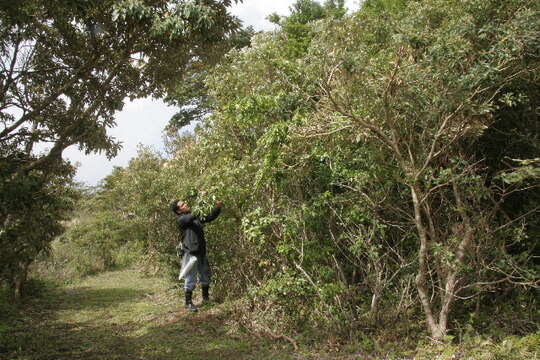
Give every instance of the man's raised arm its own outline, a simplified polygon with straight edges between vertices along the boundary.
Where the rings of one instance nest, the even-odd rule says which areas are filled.
[[[216,219],[220,213],[221,211],[222,206],[222,202],[217,200],[213,209],[210,214],[207,215],[202,218],[201,217],[201,222],[204,223],[210,222]]]

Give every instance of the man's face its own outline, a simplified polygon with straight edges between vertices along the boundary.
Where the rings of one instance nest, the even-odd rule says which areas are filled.
[[[190,209],[187,203],[183,201],[179,201],[177,205],[178,205],[177,213],[185,213],[190,211]]]

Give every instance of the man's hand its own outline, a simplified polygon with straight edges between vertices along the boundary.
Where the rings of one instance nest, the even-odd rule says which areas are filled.
[[[216,201],[215,204],[216,207],[221,208],[223,204],[222,201]]]
[[[176,248],[177,256],[180,258],[180,262],[183,257],[184,253],[184,249],[182,244],[179,244]]]

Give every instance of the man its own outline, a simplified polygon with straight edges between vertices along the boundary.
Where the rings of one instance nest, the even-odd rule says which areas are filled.
[[[191,255],[196,256],[197,260],[196,264],[185,276],[184,288],[185,292],[185,308],[195,313],[197,310],[192,301],[192,295],[195,287],[198,273],[202,289],[203,298],[203,302],[209,302],[210,269],[206,253],[206,243],[204,235],[203,224],[212,221],[217,218],[220,213],[222,205],[222,201],[217,201],[213,210],[206,216],[199,218],[191,214],[188,203],[184,201],[174,200],[171,204],[171,210],[177,214],[176,220],[177,226],[181,234],[181,243],[183,252],[182,259],[182,268],[186,265]]]

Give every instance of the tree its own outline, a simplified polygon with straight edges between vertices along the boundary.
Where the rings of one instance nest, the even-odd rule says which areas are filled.
[[[3,127],[0,134],[3,149],[23,149],[29,154],[37,142],[51,143],[51,148],[45,153],[19,169],[18,173],[40,168],[57,158],[66,147],[76,144],[87,152],[105,151],[110,158],[118,149],[118,144],[106,134],[106,129],[114,125],[114,113],[122,108],[124,99],[153,95],[160,96],[182,76],[192,61],[209,60],[214,56],[212,51],[238,23],[225,12],[230,1],[191,2],[179,1],[157,1],[148,5],[141,1],[76,1],[59,0],[51,2],[27,0],[11,5],[3,5],[1,10],[2,91],[0,95]]]
[[[322,37],[320,50],[312,53],[313,63],[325,70],[319,85],[323,90],[320,108],[327,112],[327,119],[345,117],[367,145],[377,143],[400,175],[396,181],[406,188],[410,201],[401,211],[411,211],[410,221],[415,227],[418,241],[416,287],[431,336],[441,341],[447,333],[451,305],[461,296],[472,288],[490,283],[486,278],[471,276],[471,268],[477,270],[476,275],[488,269],[496,271],[497,266],[492,257],[512,263],[510,272],[499,269],[503,277],[497,281],[510,281],[537,286],[531,279],[530,271],[504,253],[485,255],[489,243],[501,239],[503,250],[505,241],[515,241],[496,232],[500,206],[505,202],[508,189],[488,185],[494,178],[485,171],[484,159],[476,157],[471,148],[492,125],[494,119],[509,110],[505,107],[514,102],[523,104],[530,118],[538,95],[537,88],[530,85],[538,73],[538,43],[531,40],[538,37],[538,11],[523,1],[513,1],[500,10],[496,1],[479,4],[468,2],[462,8],[451,2],[427,1],[409,6],[406,14],[380,22],[372,18],[365,18],[362,24],[352,22],[350,28],[341,32],[328,31],[329,38]],[[388,27],[393,26],[388,37],[372,37]],[[497,7],[497,17],[483,17],[484,13],[494,14]],[[538,147],[529,147],[531,153],[537,154]],[[348,34],[358,34],[357,41],[350,38]],[[342,46],[327,48],[328,44],[338,44]],[[487,257],[474,256],[472,250]]]
[[[344,0],[327,0],[323,6],[318,1],[312,0],[297,0],[290,8],[291,14],[288,16],[281,16],[275,13],[268,16],[268,20],[273,23],[280,26],[282,30],[282,34],[288,38],[289,45],[286,55],[290,57],[296,58],[304,55],[307,50],[314,35],[312,29],[313,23],[324,18],[341,18],[346,12],[344,5]]]
[[[204,81],[212,67],[216,65],[223,55],[232,49],[238,49],[249,46],[251,39],[255,32],[252,27],[239,30],[222,42],[221,46],[217,46],[212,49],[214,53],[211,61],[203,59],[193,61],[187,66],[185,74],[182,82],[176,82],[168,92],[164,100],[169,104],[173,105],[178,108],[178,112],[171,118],[166,129],[166,135],[173,139],[181,128],[193,123],[202,121],[204,117],[210,115],[212,107],[208,97],[208,91]]]
[[[38,174],[46,184],[49,177],[54,179],[56,168],[64,166],[61,157],[63,150],[72,145],[77,145],[86,152],[105,152],[108,157],[114,156],[120,147],[119,143],[107,135],[107,129],[114,126],[114,113],[122,109],[124,100],[148,96],[162,96],[183,77],[193,62],[211,61],[216,53],[213,49],[220,46],[225,38],[238,28],[238,21],[226,13],[226,8],[232,0],[198,1],[175,1],[107,0],[103,1],[71,0],[24,0],[0,4],[0,124],[0,158],[10,172],[2,177],[4,189],[24,183],[26,178]],[[0,204],[0,220],[5,234],[18,225],[21,217],[8,201]],[[16,245],[9,243],[8,248]]]
[[[40,171],[31,171],[24,177],[11,178],[16,167],[36,159],[26,158],[23,154],[19,154],[16,160],[8,161],[0,160],[0,200],[2,217],[7,213],[14,219],[0,229],[0,253],[2,260],[0,264],[0,281],[6,282],[9,286],[15,299],[19,299],[23,294],[29,266],[40,253],[47,250],[51,241],[63,232],[65,223],[72,214],[77,200],[80,196],[80,192],[72,181],[73,169],[69,164],[61,163],[51,168],[51,175]]]

